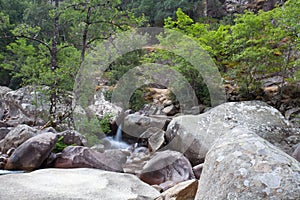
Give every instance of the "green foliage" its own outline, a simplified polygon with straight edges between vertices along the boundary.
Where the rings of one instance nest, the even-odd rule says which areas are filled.
[[[106,134],[111,132],[110,124],[111,122],[111,118],[114,116],[110,113],[106,113],[100,121],[100,126],[102,131]]]
[[[136,15],[140,16],[144,15],[148,21],[152,26],[163,26],[164,20],[165,18],[169,17],[174,18],[175,16],[176,10],[179,8],[183,9],[183,10],[193,16],[194,19],[200,17],[201,15],[202,9],[200,9],[202,6],[202,0],[201,1],[197,0],[167,0],[163,1],[153,0],[140,0],[132,1],[124,0],[123,3],[123,7],[128,9],[128,8],[132,10]]]
[[[53,150],[52,151],[52,152],[57,153],[62,152],[66,147],[71,146],[75,146],[75,144],[71,144],[71,145],[66,144],[63,142],[64,136],[60,136],[57,141]]]
[[[140,88],[136,89],[130,99],[129,105],[131,110],[137,111],[141,110],[144,106],[145,104],[150,103],[145,100],[145,95],[146,91],[145,87]]]
[[[177,19],[173,21],[170,17],[165,20],[165,27],[182,32],[196,40],[201,47],[208,52],[214,58],[215,62],[226,79],[233,80],[238,84],[241,93],[245,98],[252,99],[260,95],[261,79],[270,75],[275,74],[281,76],[286,80],[295,81],[299,80],[299,60],[297,56],[299,49],[299,14],[300,12],[299,1],[292,0],[287,2],[283,7],[279,7],[267,12],[260,11],[256,14],[251,12],[247,12],[236,16],[233,24],[223,25],[224,21],[218,26],[214,26],[197,22],[196,23],[179,9],[177,12]],[[182,65],[179,69],[186,70]]]

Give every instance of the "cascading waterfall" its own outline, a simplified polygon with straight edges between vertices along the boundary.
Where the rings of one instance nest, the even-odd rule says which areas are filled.
[[[122,125],[121,123],[118,127],[116,134],[114,137],[107,137],[107,138],[109,141],[111,146],[109,147],[112,149],[125,149],[129,147],[130,145],[126,143],[123,141],[122,140]]]
[[[122,125],[121,123],[118,127],[117,132],[114,139],[115,141],[120,142],[122,141]]]

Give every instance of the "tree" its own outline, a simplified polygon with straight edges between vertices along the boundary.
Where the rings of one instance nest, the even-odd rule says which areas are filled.
[[[95,42],[107,39],[112,36],[115,32],[128,30],[131,27],[140,25],[144,22],[142,18],[135,18],[132,13],[125,10],[121,10],[119,0],[107,1],[99,0],[94,1],[72,0],[65,1],[61,8],[62,15],[61,16],[63,21],[70,21],[72,26],[70,36],[72,38],[74,46],[81,49],[81,63],[84,60],[87,49],[95,43]]]
[[[93,1],[77,0],[69,0],[63,1],[57,0],[49,1],[42,0],[38,1],[27,1],[22,11],[21,19],[16,20],[15,24],[0,33],[2,38],[11,40],[6,46],[7,56],[0,68],[9,70],[13,77],[21,79],[23,84],[33,84],[49,86],[49,96],[51,104],[49,112],[53,123],[62,112],[64,116],[68,116],[72,110],[58,111],[57,104],[63,100],[68,91],[72,90],[75,77],[80,66],[84,59],[86,51],[95,43],[111,36],[116,32],[129,29],[131,27],[140,23],[141,19],[136,19],[130,12],[124,11],[119,8],[120,0],[109,1],[97,0]],[[5,22],[6,14],[1,16]],[[18,3],[21,1],[14,1]]]

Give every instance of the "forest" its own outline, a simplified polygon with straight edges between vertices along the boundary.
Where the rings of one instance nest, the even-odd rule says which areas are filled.
[[[291,0],[275,4],[269,8],[263,9],[257,0],[246,8],[237,7],[234,11],[224,12],[224,1],[184,0],[179,1],[167,0],[161,3],[156,0],[149,1],[113,0],[109,1],[93,0],[0,0],[0,49],[0,84],[15,89],[28,85],[39,85],[48,86],[51,103],[50,115],[55,115],[55,106],[59,96],[72,91],[76,75],[88,52],[97,44],[120,32],[141,27],[161,27],[181,32],[196,41],[212,58],[221,74],[227,94],[239,96],[230,100],[252,100],[256,99],[268,101],[277,108],[281,107],[284,85],[297,85],[300,77],[299,53],[300,43],[300,0]],[[108,80],[108,85],[114,86],[121,77],[130,69],[144,63],[163,63],[178,71],[187,79],[197,95],[199,103],[209,106],[210,101],[207,89],[198,71],[186,61],[177,57],[162,49],[154,51],[147,51],[140,49],[129,53],[115,61],[105,73]],[[265,95],[264,80],[273,77],[279,77],[276,90],[277,97]],[[144,105],[143,88],[137,90],[131,99],[131,108],[138,110]],[[111,95],[108,91],[105,96],[110,99]]]

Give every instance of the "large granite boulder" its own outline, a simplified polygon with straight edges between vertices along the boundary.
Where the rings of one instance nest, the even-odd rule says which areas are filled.
[[[174,151],[166,150],[167,151],[156,152],[151,158],[145,165],[142,170],[142,171],[139,175],[140,179],[147,183],[151,185],[159,185],[163,191],[165,190],[177,184],[177,183],[195,178],[194,173],[193,175],[192,167],[188,159],[183,156],[183,154]]]
[[[203,171],[200,180],[196,199],[202,200],[213,199],[237,199],[241,200],[252,199],[300,199],[300,166],[299,162],[262,138],[258,136],[253,132],[241,127],[236,127],[225,134],[212,146],[206,156]]]
[[[5,153],[11,148],[16,148],[30,138],[38,134],[38,130],[35,129],[26,125],[18,125],[17,127],[12,130],[6,135],[4,139],[0,141],[0,152],[1,150],[4,154]]]
[[[194,165],[202,162],[207,152],[215,141],[227,131],[236,126],[242,126],[254,131],[260,136],[291,155],[291,147],[285,140],[292,132],[287,122],[279,111],[263,102],[257,101],[247,101],[245,102],[231,102],[222,104],[202,114],[196,116],[190,115],[175,117],[170,123],[166,132],[166,136],[168,143],[167,148],[179,151],[185,154]],[[296,137],[300,137],[300,131],[292,133],[296,135]]]
[[[31,138],[26,141],[16,149],[8,159],[6,164],[5,167],[6,170],[31,170],[38,169],[47,158],[48,157],[55,146],[58,137],[56,134],[50,133],[42,133],[40,134],[35,136]]]
[[[123,172],[122,163],[123,165],[126,161],[128,154],[120,150],[108,150],[102,153],[87,147],[79,146],[68,146],[62,151],[61,155],[58,155],[54,165],[55,168],[93,168],[111,171],[119,172]]]
[[[0,176],[1,187],[0,188],[1,199],[36,200],[47,199],[51,200],[64,199],[74,199],[89,200],[94,199],[117,200],[153,200],[161,194],[157,190],[139,180],[136,176],[128,174],[103,171],[95,169],[84,169],[44,169],[25,174],[15,174]]]
[[[165,129],[170,120],[169,117],[165,116],[160,116],[162,115],[156,116],[148,116],[136,114],[129,114],[124,118],[123,131],[124,132],[129,135],[134,137],[139,138],[143,132],[144,133],[148,128],[153,127],[155,127],[161,129]]]

